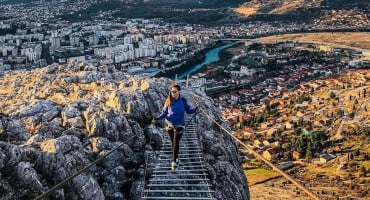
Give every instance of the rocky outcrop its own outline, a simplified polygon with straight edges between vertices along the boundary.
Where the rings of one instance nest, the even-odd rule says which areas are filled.
[[[161,147],[163,130],[157,126],[150,125],[152,115],[156,115],[161,111],[170,80],[162,78],[158,79],[151,79],[132,77],[120,72],[109,74],[96,71],[80,71],[81,67],[55,65],[31,71],[21,71],[5,73],[0,82],[0,199],[32,199],[43,193],[96,160],[108,154],[113,149],[119,146],[117,150],[77,176],[61,188],[51,194],[51,199],[141,199],[145,180],[153,169],[157,153]],[[249,199],[248,186],[240,165],[236,144],[222,132],[205,116],[197,115],[200,135],[209,174],[216,190],[217,199]],[[220,113],[213,105],[212,100],[198,92],[201,97],[200,106],[221,123]]]

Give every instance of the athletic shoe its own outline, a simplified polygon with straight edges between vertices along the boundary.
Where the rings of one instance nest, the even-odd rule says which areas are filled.
[[[173,161],[171,163],[171,170],[175,170],[176,168],[176,163],[177,162]]]

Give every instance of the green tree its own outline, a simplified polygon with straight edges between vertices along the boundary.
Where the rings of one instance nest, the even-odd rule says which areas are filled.
[[[305,158],[308,159],[312,158],[312,152],[311,145],[308,145],[308,146],[306,150]]]
[[[333,99],[337,96],[336,95],[332,90],[330,93],[330,98]]]
[[[356,149],[354,153],[355,156],[359,156],[360,154],[360,150],[358,149]]]
[[[349,116],[350,116],[351,119],[353,119],[355,115],[354,111],[353,113],[352,111]]]
[[[314,92],[314,87],[311,87],[310,93],[313,94]]]
[[[361,165],[360,169],[359,170],[360,175],[361,177],[365,177],[367,172],[367,171],[364,165]]]

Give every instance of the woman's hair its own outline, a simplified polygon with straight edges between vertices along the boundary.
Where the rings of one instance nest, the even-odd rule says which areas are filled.
[[[168,97],[167,95],[164,105],[164,107],[168,107],[170,105],[171,101],[171,91],[170,93],[171,88],[176,88],[179,92],[181,89],[182,88],[178,85],[174,83],[171,83],[170,85]]]
[[[182,88],[178,85],[176,84],[171,87],[173,87],[177,89],[179,92],[181,89]]]

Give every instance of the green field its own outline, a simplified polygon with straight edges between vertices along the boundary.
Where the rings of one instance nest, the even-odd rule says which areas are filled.
[[[260,168],[255,168],[257,169],[252,169],[244,170],[244,172],[247,178],[248,182],[250,186],[261,183],[281,176],[281,175],[276,172],[273,171]]]
[[[266,174],[275,174],[277,173],[273,171],[260,168],[258,168],[254,169],[244,170],[244,173],[247,175],[251,175]]]

